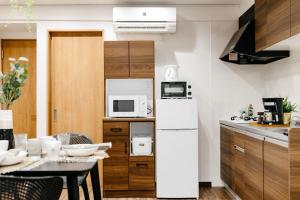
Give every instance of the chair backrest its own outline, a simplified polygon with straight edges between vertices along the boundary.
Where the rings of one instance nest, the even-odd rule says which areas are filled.
[[[41,178],[31,177],[24,177],[4,176],[0,176],[0,200],[58,200],[61,194],[63,185],[63,180],[58,177],[45,177]]]
[[[92,140],[83,134],[79,133],[60,133],[54,136],[54,137],[58,138],[58,135],[63,136],[69,137],[70,138],[69,140],[69,144],[93,144]]]

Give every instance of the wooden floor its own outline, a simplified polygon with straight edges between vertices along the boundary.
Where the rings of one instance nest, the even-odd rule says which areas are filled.
[[[223,188],[218,187],[208,188],[210,187],[200,188],[200,200],[231,200],[234,198]],[[155,198],[117,198],[119,199],[113,198],[105,198],[102,200],[155,200]],[[63,190],[60,200],[67,200],[67,191],[65,190]],[[80,199],[83,200],[84,200],[84,197],[81,188],[80,189]],[[90,195],[90,199],[93,199],[92,189],[90,188],[89,187]]]

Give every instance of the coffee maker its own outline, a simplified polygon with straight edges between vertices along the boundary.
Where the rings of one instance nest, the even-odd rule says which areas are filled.
[[[263,104],[266,111],[265,112],[264,123],[269,124],[283,124],[283,98],[263,98]]]

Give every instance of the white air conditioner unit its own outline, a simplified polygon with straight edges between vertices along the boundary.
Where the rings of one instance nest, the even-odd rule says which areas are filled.
[[[115,32],[131,32],[164,33],[176,33],[176,8],[172,7],[114,7],[113,10],[113,24]]]

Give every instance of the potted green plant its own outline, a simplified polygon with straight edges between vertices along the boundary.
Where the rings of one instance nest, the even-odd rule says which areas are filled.
[[[292,101],[289,101],[288,97],[286,97],[283,102],[283,111],[284,115],[283,118],[284,118],[283,120],[285,125],[286,125],[290,124],[291,118],[291,113],[295,111],[297,107],[297,105],[296,104],[291,102]]]
[[[14,147],[13,128],[13,117],[12,110],[10,110],[11,106],[21,95],[21,88],[24,84],[28,76],[28,59],[24,57],[20,57],[17,61],[15,58],[9,58],[10,66],[10,71],[4,73],[0,72],[0,103],[2,108],[0,111],[0,140],[9,140],[9,149]]]

